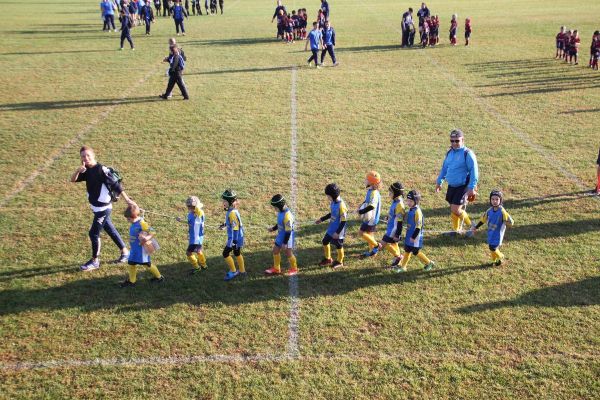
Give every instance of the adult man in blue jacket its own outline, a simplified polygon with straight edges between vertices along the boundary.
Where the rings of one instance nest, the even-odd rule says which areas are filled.
[[[476,157],[472,150],[468,149],[464,144],[464,133],[459,129],[451,130],[450,137],[451,147],[446,154],[436,184],[436,193],[439,192],[444,181],[448,182],[448,187],[446,195],[446,201],[450,204],[451,208],[452,231],[449,233],[453,236],[457,235],[463,222],[471,227],[471,221],[465,209],[469,197],[476,195],[476,188],[479,178],[478,165]]]

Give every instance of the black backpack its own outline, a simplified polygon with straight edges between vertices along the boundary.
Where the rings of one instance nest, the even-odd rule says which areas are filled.
[[[103,170],[105,177],[105,184],[109,192],[110,197],[112,202],[117,202],[119,198],[120,194],[122,190],[120,184],[122,181],[122,177],[120,173],[116,170],[114,168],[110,167],[103,166]]]

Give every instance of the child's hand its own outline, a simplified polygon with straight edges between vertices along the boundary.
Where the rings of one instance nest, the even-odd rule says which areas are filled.
[[[415,239],[411,237],[410,239],[409,239],[411,243],[415,243]]]
[[[78,172],[80,173],[84,173],[87,169],[84,162],[82,162],[82,165],[78,168]]]

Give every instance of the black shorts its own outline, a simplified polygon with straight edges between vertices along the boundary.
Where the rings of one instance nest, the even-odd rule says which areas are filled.
[[[407,253],[413,253],[411,254],[416,255],[419,253],[420,249],[421,248],[410,246],[405,244],[404,247],[404,251]]]
[[[471,34],[471,32],[469,31],[465,31],[465,35],[464,33],[466,39],[470,38]]]
[[[193,253],[197,253],[202,251],[202,244],[190,244],[187,249],[186,251],[189,252]]]
[[[363,222],[360,227],[360,231],[365,232],[372,233],[376,231],[376,226],[371,226],[366,223]]]
[[[564,43],[562,41],[558,40],[557,39],[556,44],[557,49],[558,49],[562,50],[564,47]]]
[[[466,200],[466,196],[465,196],[467,189],[467,185],[461,185],[463,186],[454,187],[448,186],[446,196],[446,200],[449,204],[454,205],[461,205],[465,204]]]
[[[145,266],[150,267],[151,263],[149,262],[144,263],[140,263],[132,261],[128,261],[128,265],[132,266],[141,265]]]
[[[382,239],[382,242],[391,244],[398,243],[395,239],[389,236],[385,235],[384,235]]]

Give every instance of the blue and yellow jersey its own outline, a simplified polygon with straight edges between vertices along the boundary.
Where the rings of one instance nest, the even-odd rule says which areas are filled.
[[[275,240],[275,244],[280,247],[285,244],[290,248],[294,247],[293,246],[294,236],[294,217],[289,209],[284,209],[278,213],[277,222],[277,235]]]
[[[364,204],[373,206],[373,216],[370,220],[365,222],[370,226],[374,226],[378,224],[380,219],[381,205],[381,196],[379,191],[375,189],[369,189],[366,194]]]
[[[423,244],[423,236],[424,218],[421,210],[419,206],[415,206],[409,210],[406,217],[406,221],[407,229],[405,239],[405,245],[412,246],[412,247],[421,248]],[[416,229],[420,229],[420,231],[416,238],[414,242],[410,241]]]
[[[389,210],[387,227],[385,235],[391,238],[395,236],[400,236],[402,232],[397,232],[397,226],[399,221],[403,221],[406,212],[402,197],[394,200],[391,205]]]
[[[491,246],[499,246],[502,244],[503,238],[507,225],[512,226],[515,222],[502,206],[495,209],[491,207],[484,212],[480,220],[483,224],[487,223],[488,227],[488,244]]]
[[[188,213],[187,220],[189,228],[189,245],[203,245],[204,235],[205,216],[203,210],[196,207],[194,211]]]
[[[347,217],[348,209],[345,203],[340,196],[337,201],[331,202],[330,209],[331,216],[329,224],[326,233],[331,236],[335,233],[340,226],[341,222],[347,222]],[[339,233],[339,238],[343,239],[345,235],[346,227]]]
[[[138,263],[150,263],[150,257],[145,250],[142,245],[140,241],[139,236],[142,231],[147,232],[153,231],[149,224],[142,219],[137,220],[139,221],[133,222],[130,226],[129,233],[129,237],[130,251],[128,261]]]
[[[231,208],[227,210],[225,222],[227,233],[227,247],[233,247],[233,243],[234,241],[239,248],[243,246],[244,231],[243,233],[243,225],[239,211]]]

